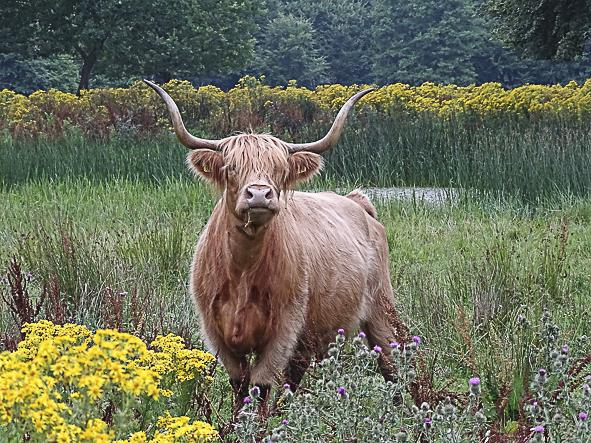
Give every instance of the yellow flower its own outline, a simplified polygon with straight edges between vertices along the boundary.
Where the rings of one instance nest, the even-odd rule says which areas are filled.
[[[69,324],[61,326],[45,321],[23,326],[25,337],[15,352],[0,352],[0,427],[13,426],[17,429],[30,429],[31,438],[38,441],[75,442],[112,442],[116,431],[102,420],[105,404],[121,403],[117,406],[117,414],[129,413],[129,423],[140,426],[134,415],[134,404],[154,402],[162,396],[173,397],[177,378],[182,380],[199,378],[215,358],[204,351],[187,349],[181,338],[172,335],[157,338],[156,345],[161,346],[161,350],[149,350],[142,340],[132,335],[112,330],[99,330],[93,333],[83,326]],[[153,423],[144,423],[153,435],[152,440],[139,428],[124,442],[190,441],[195,442],[206,441],[217,434],[209,424],[200,422],[190,423],[189,417],[173,417],[168,414],[170,429],[163,425],[156,430]],[[167,376],[168,384],[164,384],[162,376]]]

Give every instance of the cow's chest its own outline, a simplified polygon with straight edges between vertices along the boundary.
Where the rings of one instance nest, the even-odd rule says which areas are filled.
[[[229,280],[222,286],[220,293],[216,295],[212,308],[215,318],[218,332],[222,337],[227,347],[240,354],[244,354],[261,351],[264,347],[273,333],[273,319],[276,306],[276,297],[269,287],[253,280],[247,279],[241,279],[237,281]]]

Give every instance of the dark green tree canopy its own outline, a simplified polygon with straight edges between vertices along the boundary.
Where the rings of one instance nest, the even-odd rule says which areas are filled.
[[[486,9],[495,21],[495,31],[498,37],[528,57],[547,59],[571,59],[583,52],[591,27],[591,5],[589,0],[487,0]]]
[[[129,75],[158,75],[164,80],[184,70],[203,74],[219,72],[226,69],[241,67],[249,57],[254,44],[253,35],[256,29],[254,17],[258,14],[260,2],[253,0],[79,0],[8,0],[4,16],[12,33],[12,39],[16,45],[29,46],[37,55],[70,54],[77,56],[82,62],[79,88],[88,88],[91,76],[96,67],[101,65]]]
[[[315,32],[310,21],[290,14],[279,13],[265,27],[258,43],[256,62],[254,69],[256,73],[265,75],[272,84],[287,84],[289,80],[296,80],[302,85],[311,86],[328,81],[327,70],[328,66],[324,57],[320,53],[315,38]]]
[[[463,0],[448,0],[444,2],[437,0],[374,0],[373,67],[374,80],[381,83],[401,82],[413,84],[418,84],[429,81],[433,82],[465,84],[475,82],[477,77],[471,58],[477,53],[477,45],[475,23]]]
[[[371,53],[370,49],[372,45],[371,32],[372,27],[371,16],[371,3],[366,0],[319,0],[315,1],[303,0],[285,1],[284,9],[289,11],[293,15],[310,21],[315,33],[315,39],[319,53],[327,62],[327,73],[331,82],[344,84],[361,83],[369,81],[371,70]]]

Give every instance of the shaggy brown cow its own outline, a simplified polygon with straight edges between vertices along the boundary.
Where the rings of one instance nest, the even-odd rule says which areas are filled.
[[[188,167],[221,189],[223,193],[199,239],[191,266],[190,289],[199,310],[202,334],[213,353],[219,355],[239,399],[247,393],[249,383],[260,386],[264,399],[272,383],[286,378],[296,388],[313,356],[322,355],[340,327],[351,333],[361,327],[366,333],[370,346],[379,345],[385,349],[391,340],[407,338],[408,332],[397,319],[394,308],[388,261],[388,247],[384,227],[377,221],[375,208],[364,194],[356,190],[345,197],[332,193],[310,193],[290,191],[296,184],[312,177],[323,167],[321,154],[337,142],[349,111],[357,101],[372,89],[362,91],[350,98],[339,112],[328,134],[316,143],[291,144],[269,135],[242,134],[218,140],[201,139],[193,136],[185,129],[178,108],[170,96],[156,84],[146,81],[166,102],[178,140],[192,150],[187,157]],[[392,378],[391,365],[386,352],[380,358],[381,369],[387,379]],[[251,365],[250,354],[256,356]]]

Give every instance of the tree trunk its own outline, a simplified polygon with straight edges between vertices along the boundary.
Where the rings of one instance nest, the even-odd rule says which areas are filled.
[[[155,74],[155,79],[157,83],[162,84],[169,82],[172,78],[172,73],[166,71],[162,71]]]
[[[83,56],[83,64],[80,73],[80,79],[78,88],[77,95],[80,96],[81,90],[89,88],[89,84],[92,72],[98,60],[98,55],[101,49],[95,49],[86,56]]]

